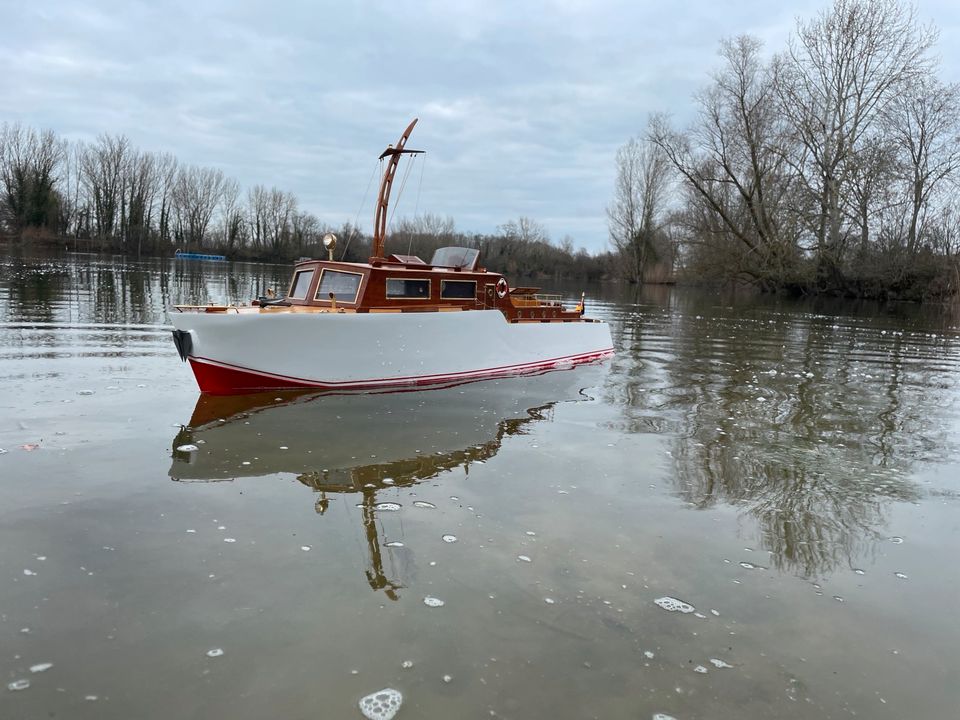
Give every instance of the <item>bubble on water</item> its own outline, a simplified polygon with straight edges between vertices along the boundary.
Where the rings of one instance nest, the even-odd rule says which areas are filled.
[[[423,603],[427,606],[432,608],[436,608],[441,607],[445,605],[444,601],[438,598],[431,596],[427,596],[423,598]]]
[[[896,536],[890,537],[890,541],[895,544],[901,544],[905,541],[902,537]]]
[[[695,673],[704,674],[708,673],[708,669],[704,666],[702,665],[698,665],[693,669]]]
[[[84,698],[85,701],[88,701],[93,702],[98,700],[98,696],[96,695],[86,695]]]
[[[710,611],[713,616],[719,617],[720,615],[720,613],[714,609],[711,609]]]
[[[287,450],[290,448],[287,446],[279,446],[279,449],[283,450]]]
[[[386,543],[385,542],[385,547],[393,548],[404,547],[404,543],[400,541],[391,541]]]
[[[399,503],[391,502],[383,502],[377,503],[374,507],[376,510],[390,512],[399,511],[402,507]]]
[[[401,663],[401,667],[405,669],[408,669],[413,667],[413,662],[410,660],[405,660]]]
[[[362,714],[369,720],[391,720],[397,713],[401,706],[403,698],[400,692],[391,688],[385,688],[360,699],[359,708]]]
[[[908,577],[905,573],[899,572],[895,572],[894,574],[898,579],[902,579],[904,580],[908,579]]]
[[[843,597],[838,595],[834,595],[833,598],[836,601],[841,603],[845,602],[844,598]]]
[[[228,537],[223,540],[226,543],[235,543],[236,541],[236,539],[231,537]]]
[[[522,562],[531,563],[532,559],[528,556],[524,555],[517,555],[517,560]]]
[[[224,653],[223,648],[212,648],[206,652],[207,657],[214,658],[221,657]]]
[[[656,656],[654,652],[648,650],[643,652],[644,656],[648,659],[652,659]]]
[[[393,485],[395,481],[391,478],[384,478],[382,481],[383,484],[389,485]]]
[[[8,452],[6,449],[0,448],[0,455],[7,454]]]
[[[699,612],[696,612],[694,613],[695,617],[696,617],[700,619],[707,619],[707,616]]]
[[[302,545],[300,549],[305,552],[308,552],[312,550],[311,546],[306,545]]]
[[[33,665],[29,668],[31,673],[41,673],[46,671],[53,667],[53,663],[40,663]]]
[[[413,502],[413,506],[418,508],[427,509],[436,509],[436,505],[432,503],[425,501],[419,500]]]
[[[656,713],[652,716],[652,720],[677,720],[674,717],[663,713]]]
[[[193,452],[199,449],[197,445],[193,444],[185,444],[177,447],[176,450],[179,452]]]
[[[672,612],[680,612],[686,614],[695,612],[695,607],[678,599],[669,596],[665,596],[660,598],[655,599],[654,603],[663,609]]]
[[[24,690],[30,687],[30,681],[27,679],[21,679],[9,683],[7,687],[11,691],[19,691]]]
[[[757,566],[751,563],[743,561],[739,563],[740,566],[746,569],[757,569]]]
[[[93,390],[86,389],[88,390],[81,390],[77,392],[77,395],[84,396],[89,396],[94,394]]]
[[[733,666],[727,663],[722,660],[716,658],[712,658],[708,661],[717,668],[720,669],[732,668]]]
[[[194,529],[187,529],[185,532],[189,534],[195,534],[197,531]]]
[[[247,466],[251,465],[251,462],[249,461],[243,461],[240,465]]]
[[[536,536],[536,532],[532,531],[526,531],[526,535],[531,537]]]
[[[853,572],[858,575],[865,575],[865,571],[863,569],[855,568],[854,567]]]
[[[451,675],[447,674],[445,674],[442,678],[443,682],[446,683],[450,683],[453,679]]]
[[[551,605],[555,604],[555,600],[549,597],[545,597],[544,600],[545,603]]]
[[[20,633],[25,634],[29,634],[31,631],[29,627],[24,627],[20,629]]]
[[[35,576],[37,572],[35,572],[30,569],[27,568],[23,570],[23,574],[26,576]]]
[[[444,534],[442,537],[443,542],[448,543],[453,543],[457,542],[458,538],[454,535],[450,534]]]

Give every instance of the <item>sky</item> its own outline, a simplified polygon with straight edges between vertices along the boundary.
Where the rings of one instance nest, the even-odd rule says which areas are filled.
[[[642,132],[651,112],[669,112],[680,126],[693,119],[693,94],[710,80],[720,39],[745,33],[760,37],[770,55],[784,48],[799,19],[811,19],[827,5],[824,1],[698,0],[677,3],[604,0],[484,0],[256,2],[249,0],[85,2],[78,0],[0,0],[0,121],[52,129],[69,140],[94,140],[99,133],[124,134],[139,149],[172,153],[182,162],[219,168],[246,188],[258,183],[294,192],[301,206],[332,226],[355,220],[371,232],[376,159],[415,116],[420,120],[407,146],[428,151],[413,167],[394,217],[426,213],[454,217],[458,231],[487,232],[523,215],[542,223],[556,242],[567,236],[592,253],[609,248],[605,209],[612,199],[616,148]],[[922,0],[916,4],[920,19],[940,29],[941,79],[960,83],[960,1]]]

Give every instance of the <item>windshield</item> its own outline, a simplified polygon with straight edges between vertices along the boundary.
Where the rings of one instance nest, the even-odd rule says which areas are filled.
[[[470,270],[474,270],[479,254],[479,250],[475,249],[460,247],[444,247],[436,250],[430,264],[436,266],[460,268]]]

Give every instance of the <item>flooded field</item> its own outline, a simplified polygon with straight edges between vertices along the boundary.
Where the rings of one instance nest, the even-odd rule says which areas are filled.
[[[960,335],[955,318],[939,309],[727,298],[659,288],[640,294],[587,291],[588,310],[610,321],[618,354],[606,363],[535,376],[400,393],[204,398],[172,345],[165,308],[175,302],[244,301],[287,280],[287,267],[65,256],[54,260],[0,259],[0,718],[361,718],[360,699],[388,687],[403,695],[365,702],[388,710],[400,701],[399,718],[955,718],[960,704],[960,565]]]

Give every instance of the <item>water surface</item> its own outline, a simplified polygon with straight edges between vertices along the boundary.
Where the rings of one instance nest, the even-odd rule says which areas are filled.
[[[0,259],[0,649],[0,717],[147,718],[359,717],[358,699],[387,686],[405,694],[399,717],[689,718],[955,717],[960,700],[958,527],[960,523],[960,341],[954,317],[940,309],[721,297],[673,290],[588,290],[588,309],[610,321],[618,354],[603,364],[535,376],[400,393],[204,398],[172,345],[165,308],[174,303],[245,301],[287,280],[288,267],[66,256],[45,260],[11,256]]]

